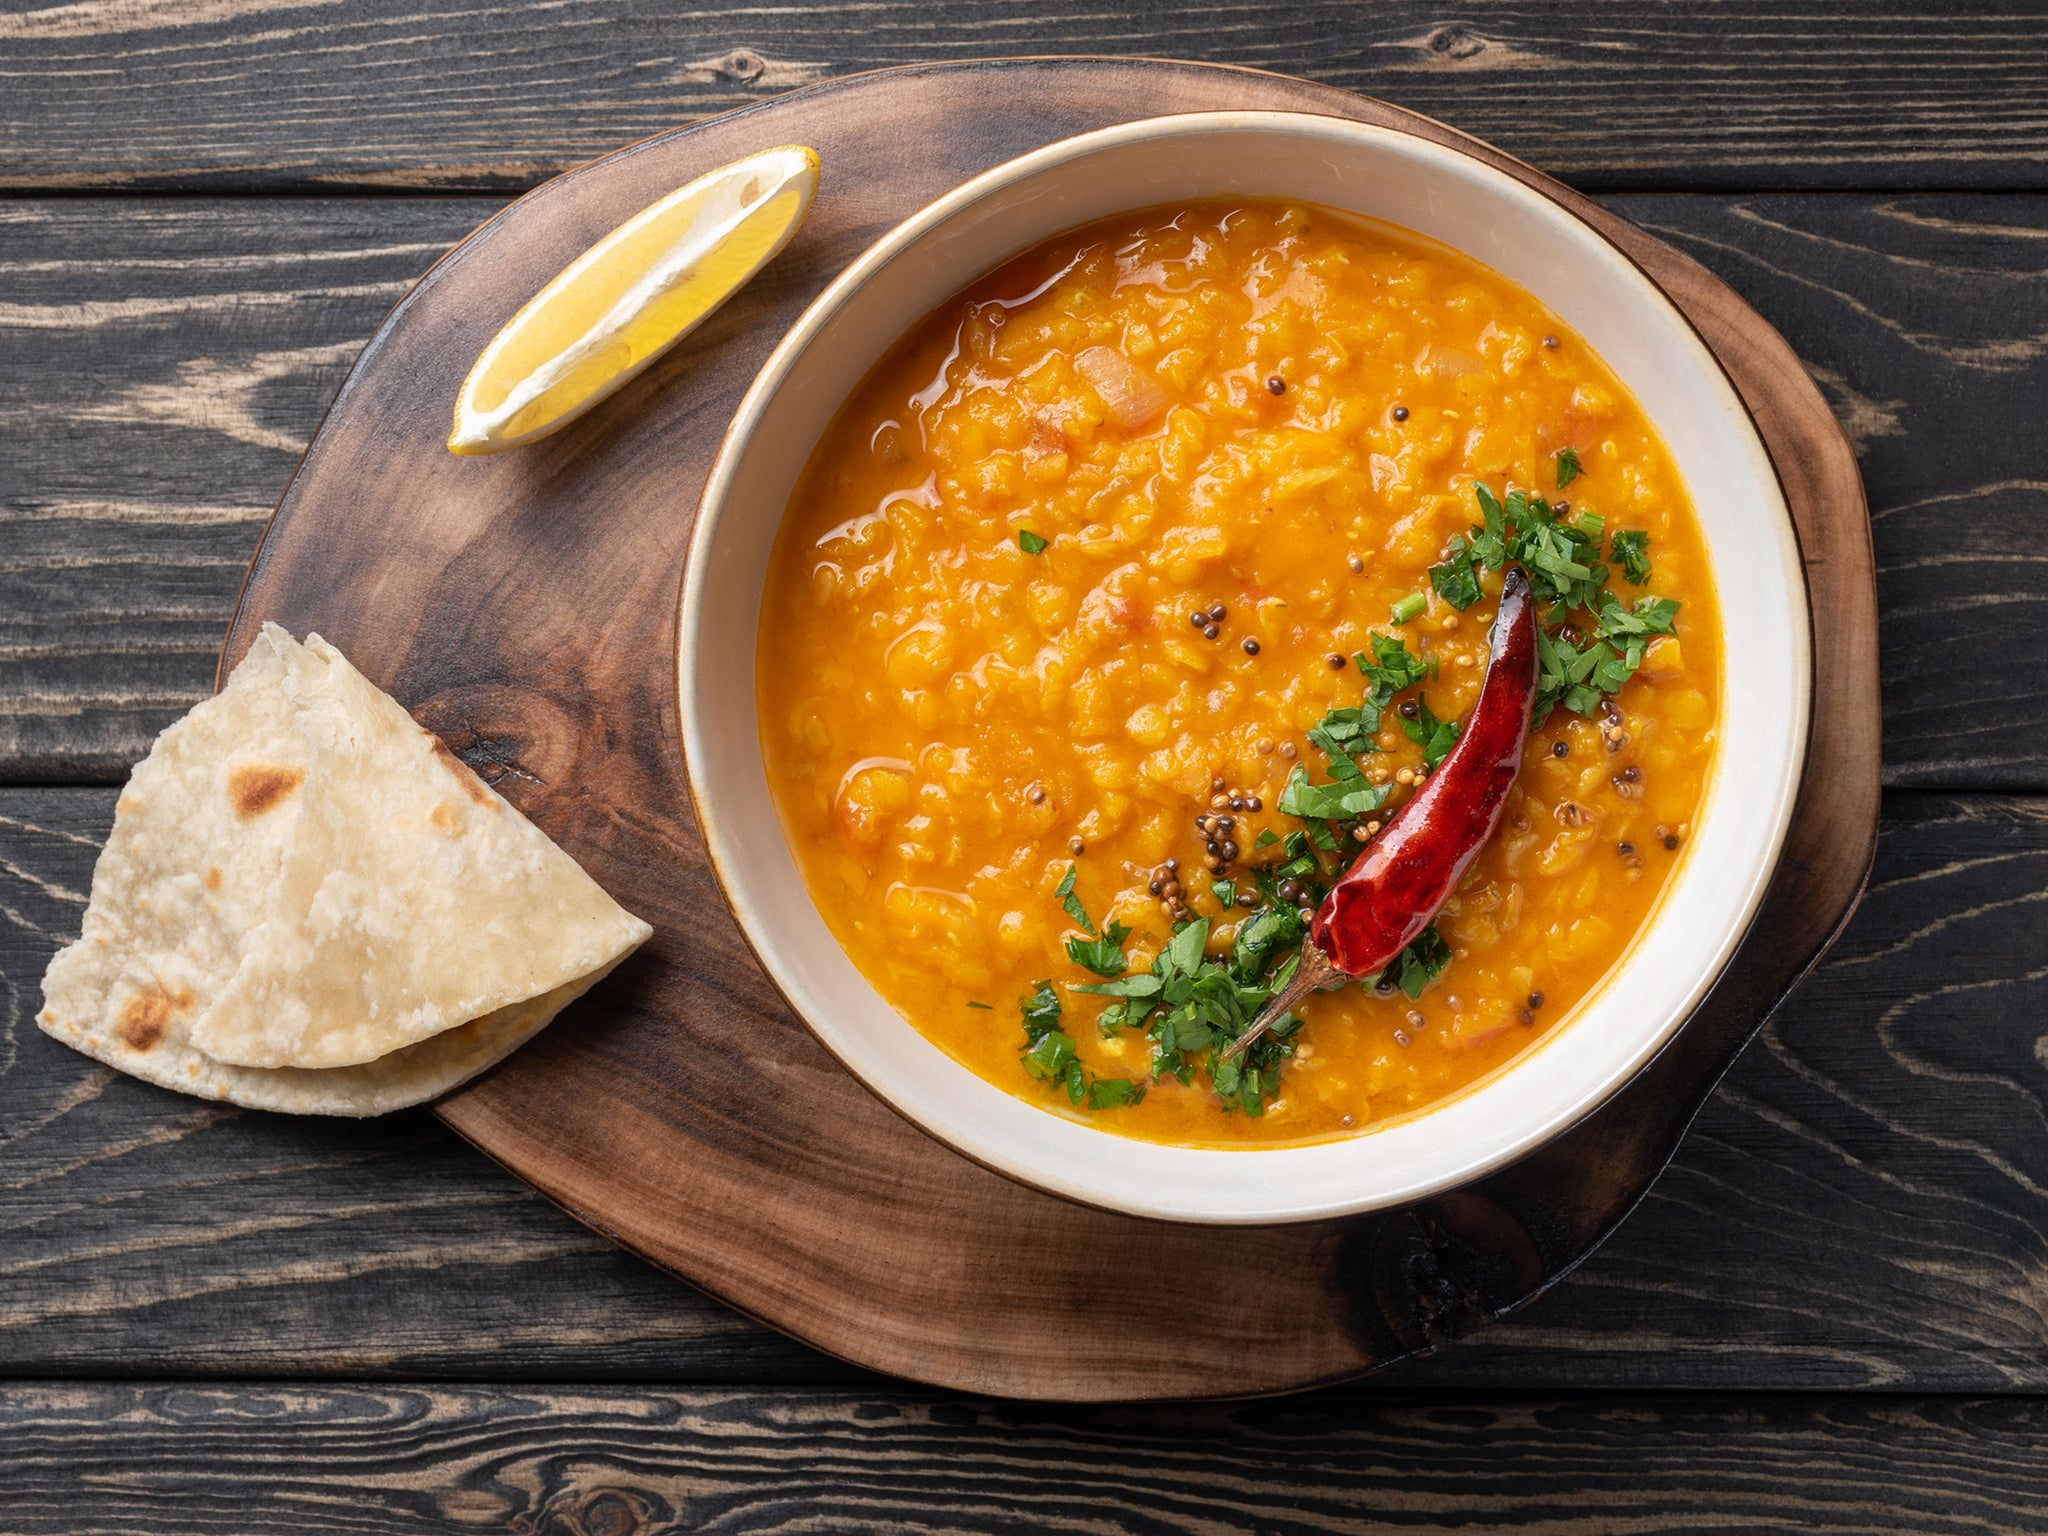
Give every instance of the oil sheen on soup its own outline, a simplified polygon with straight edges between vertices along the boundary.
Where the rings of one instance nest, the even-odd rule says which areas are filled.
[[[1477,262],[1402,230],[1296,204],[1240,199],[1148,209],[1057,237],[944,303],[894,348],[853,393],[801,476],[773,555],[759,630],[757,692],[768,783],[811,896],[853,963],[905,1020],[965,1067],[1021,1097],[1118,1134],[1185,1145],[1274,1144],[1355,1134],[1438,1103],[1501,1069],[1565,1021],[1626,953],[1685,854],[1716,750],[1721,643],[1708,559],[1688,494],[1660,434],[1598,356],[1531,296]],[[1528,569],[1544,602],[1538,713],[1500,827],[1429,928],[1385,973],[1312,997],[1277,1035],[1229,1062],[1222,1055],[1300,947],[1303,917],[1448,749],[1477,692],[1506,559]]]

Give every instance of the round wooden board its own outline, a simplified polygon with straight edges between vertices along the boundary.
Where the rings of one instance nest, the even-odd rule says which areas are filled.
[[[366,347],[284,497],[258,551],[222,660],[231,667],[264,619],[328,636],[657,930],[646,949],[511,1061],[439,1105],[447,1123],[595,1229],[788,1333],[866,1366],[954,1388],[1052,1400],[1252,1395],[1335,1381],[1435,1346],[1527,1302],[1583,1258],[1643,1194],[1724,1067],[1831,939],[1859,895],[1876,838],[1879,726],[1873,567],[1862,488],[1848,443],[1783,339],[1704,268],[1517,162],[1434,122],[1333,88],[1237,69],[1131,60],[1009,60],[904,69],[839,80],[643,142],[544,185],[483,226],[428,274]],[[1727,975],[1669,1048],[1601,1112],[1536,1154],[1481,1183],[1397,1213],[1312,1225],[1230,1230],[1150,1223],[1074,1206],[1007,1182],[929,1140],[868,1095],[786,1011],[751,959],[707,869],[683,785],[672,682],[678,578],[702,480],[733,407],[772,345],[829,277],[893,223],[978,171],[1058,138],[1137,117],[1236,107],[1355,117],[1456,145],[1542,189],[1631,252],[1693,317],[1755,411],[1796,513],[1813,597],[1817,678],[1813,739],[1791,839],[1759,919]],[[456,386],[491,335],[552,273],[623,217],[715,164],[785,141],[813,144],[824,160],[824,191],[798,240],[731,305],[638,382],[551,440],[491,459],[456,459],[442,448]]]

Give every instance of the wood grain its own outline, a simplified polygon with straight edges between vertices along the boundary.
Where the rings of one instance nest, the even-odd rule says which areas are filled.
[[[999,1406],[887,1391],[782,1393],[310,1386],[29,1385],[0,1389],[6,1536],[152,1536],[507,1531],[533,1536],[657,1536],[704,1531],[1267,1533],[1518,1531],[1564,1536],[1716,1530],[1976,1536],[2038,1531],[2048,1487],[2042,1404],[2036,1400],[1891,1398],[1368,1400],[1326,1394],[1282,1404],[1075,1411]]]
[[[1412,1387],[1806,1387],[2048,1392],[2048,1137],[2048,975],[2048,801],[1901,793],[1888,796],[1876,872],[1863,905],[1835,952],[1737,1063],[1642,1206],[1592,1259],[1527,1312],[1386,1379]],[[343,1125],[208,1107],[115,1075],[45,1038],[30,1022],[47,956],[75,931],[94,856],[112,817],[111,789],[0,791],[0,1376],[372,1376],[687,1382],[846,1380],[848,1369],[759,1327],[602,1242],[421,1114]]]
[[[2048,389],[2048,200],[2028,196],[1969,200],[1865,198],[1627,199],[1618,210],[1710,266],[1778,325],[1827,395],[1857,451],[1871,499],[1881,621],[1887,784],[2048,789],[2048,686],[2039,645],[2020,638],[2048,633],[2048,468],[2033,421]]]
[[[0,477],[0,771],[17,780],[120,779],[157,731],[205,694],[223,627],[264,518],[367,333],[438,253],[493,210],[495,203],[459,199],[392,204],[360,200],[274,207],[240,204],[0,202]]]
[[[1452,9],[1408,0],[1163,1],[1136,9],[1029,0],[894,0],[770,8],[717,0],[682,12],[653,0],[423,9],[404,0],[207,0],[176,5],[118,0],[33,0],[0,15],[8,90],[0,98],[0,187],[291,190],[322,186],[520,188],[626,141],[852,71],[1010,54],[1145,54],[1278,70],[1382,97],[1460,126],[1587,188],[2042,187],[2048,152],[2048,22],[2024,0],[1932,7],[1874,0],[1849,15],[1780,0],[1718,0],[1615,9],[1483,0]]]
[[[500,206],[491,198],[138,201],[91,199],[0,202],[0,569],[0,781],[118,781],[155,733],[208,691],[219,640],[255,536],[346,368],[390,305],[441,252]],[[2048,791],[2048,684],[2035,650],[2013,639],[2048,623],[2048,491],[2030,404],[2048,395],[2048,198],[2029,195],[1911,197],[1626,196],[1608,202],[1728,280],[1793,342],[1857,444],[1870,497],[1880,589],[1888,784]]]

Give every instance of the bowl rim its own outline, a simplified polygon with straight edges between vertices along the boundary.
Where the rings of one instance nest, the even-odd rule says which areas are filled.
[[[1547,190],[1462,147],[1391,127],[1317,113],[1228,109],[1142,118],[1066,137],[993,166],[927,203],[868,245],[816,295],[763,361],[723,433],[704,484],[684,557],[674,636],[679,738],[685,783],[713,877],[745,943],[779,997],[828,1053],[887,1108],[946,1148],[1016,1183],[1077,1204],[1155,1220],[1204,1225],[1281,1225],[1354,1216],[1401,1206],[1471,1183],[1532,1154],[1599,1110],[1668,1048],[1724,977],[1752,927],[1783,853],[1811,748],[1814,651],[1802,544],[1779,471],[1746,400],[1695,323],[1628,250]],[[705,620],[708,559],[744,455],[776,396],[819,335],[891,262],[943,225],[1014,185],[1089,155],[1148,140],[1260,131],[1392,145],[1423,160],[1436,158],[1493,183],[1496,194],[1542,206],[1617,259],[1744,428],[1741,444],[1773,494],[1766,510],[1793,603],[1792,727],[1774,788],[1768,837],[1731,910],[1722,939],[1685,994],[1666,1005],[1669,1020],[1596,1081],[1585,1082],[1541,1128],[1515,1143],[1387,1192],[1264,1209],[1200,1209],[1121,1198],[1017,1163],[934,1126],[891,1092],[796,997],[802,989],[783,969],[777,943],[734,883],[742,852],[712,805],[698,766],[711,725],[702,714],[692,661]],[[1565,1033],[1561,1023],[1525,1051],[1426,1109],[1378,1123],[1353,1136],[1311,1142],[1308,1146],[1369,1144],[1376,1133],[1457,1102],[1538,1055]],[[1618,960],[1571,1012],[1580,1014],[1624,972],[1666,905],[1667,888]],[[1226,1148],[1172,1147],[1189,1155],[1240,1159],[1300,1150],[1300,1143]],[[949,296],[1055,232],[1028,241],[947,289]],[[1712,795],[1727,747],[1721,744],[1707,787]],[[1058,1123],[1062,1118],[1008,1094],[1023,1107]],[[1124,1142],[1115,1133],[1084,1126],[1093,1135]]]

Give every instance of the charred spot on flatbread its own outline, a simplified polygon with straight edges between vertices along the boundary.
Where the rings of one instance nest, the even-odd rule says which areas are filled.
[[[519,813],[483,815],[470,803],[506,810],[494,793],[450,757],[433,767],[434,738],[317,636],[302,645],[268,625],[221,691],[165,730],[132,775],[96,869],[81,938],[50,959],[37,1021],[54,1038],[137,1078],[212,1099],[304,1113],[369,1115],[434,1098],[513,1051],[650,934]]]
[[[488,809],[496,809],[495,797],[471,768],[450,750],[443,741],[429,733],[434,756],[456,779],[471,800]]]
[[[245,762],[231,769],[228,776],[228,794],[235,813],[244,820],[252,819],[274,808],[301,785],[306,777],[304,768]]]
[[[153,988],[133,995],[123,1007],[116,1023],[116,1032],[124,1043],[137,1052],[146,1052],[154,1048],[163,1038],[173,1012],[191,1006],[191,993],[182,991],[175,996],[159,988]]]

